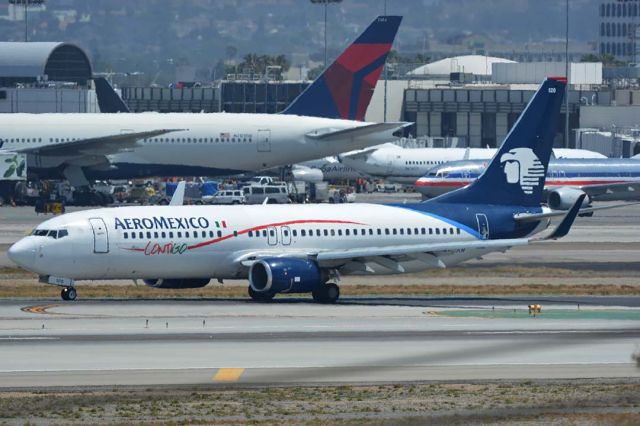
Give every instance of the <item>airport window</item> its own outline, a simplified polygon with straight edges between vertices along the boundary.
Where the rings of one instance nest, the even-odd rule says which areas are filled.
[[[347,229],[345,231],[345,236],[350,236],[350,231],[351,230]],[[341,235],[341,233],[339,230],[339,235]]]
[[[292,233],[293,237],[297,237],[297,230],[293,230]]]
[[[219,142],[219,138],[215,138],[215,141],[216,143]]]
[[[330,235],[333,236],[335,236],[335,230],[333,229],[330,230]]]
[[[412,232],[411,228],[407,228],[407,235],[411,235],[412,233]]]
[[[169,238],[173,238],[174,236],[173,232],[169,232]]]
[[[210,230],[209,233],[209,237],[212,238],[214,237],[214,232]]]
[[[158,239],[159,235],[158,236],[158,232],[154,232],[154,238],[157,239]]]
[[[252,237],[253,236],[253,232],[251,231],[248,232],[248,237]]]
[[[206,235],[206,231],[202,231],[201,233],[201,237],[204,238],[206,238],[207,234]]]
[[[399,231],[400,235],[404,235],[404,228],[400,228]]]
[[[339,229],[337,231],[338,236],[342,236],[342,231],[343,230]]]
[[[189,232],[185,232],[185,238],[190,238],[190,233]]]
[[[366,235],[366,230],[364,229],[361,230],[361,235],[364,235],[362,236]],[[373,233],[373,231],[370,227],[369,232],[370,235],[374,234]]]
[[[397,235],[397,230],[398,229],[394,228],[392,230],[393,235]]]
[[[180,238],[182,238],[182,232],[180,231],[177,232],[177,237]]]
[[[455,229],[457,230],[457,233],[458,235],[462,233],[461,232],[460,228]]]
[[[440,234],[440,230],[439,228],[435,228],[435,232],[437,236],[438,235]]]
[[[301,230],[301,236],[304,237],[306,236],[306,230],[302,229],[304,230]]]
[[[139,232],[139,239],[143,239],[144,238],[144,234],[143,232]]]
[[[152,236],[151,232],[147,232],[147,238],[150,239],[152,238]]]
[[[316,236],[319,237],[321,236],[321,232],[320,229],[317,229],[316,232]]]
[[[267,237],[267,231],[265,230],[262,231],[262,236],[265,237]],[[218,232],[220,232],[219,230]]]
[[[424,235],[426,234],[426,228],[421,228],[421,234]]]
[[[136,235],[135,232],[132,232],[131,235],[131,239],[136,239]]]
[[[449,230],[449,234],[452,235],[456,232],[455,231],[454,228],[450,228]]]
[[[389,235],[390,233],[390,232],[389,228],[385,228],[385,235]]]
[[[433,228],[429,228],[429,235],[432,235],[433,233]]]
[[[233,232],[234,237],[237,237],[238,235],[238,233],[235,229]]]
[[[274,230],[269,230],[269,235],[273,237],[275,236],[275,234]]]
[[[126,239],[128,239],[128,233],[126,232],[123,233],[123,238]]]
[[[166,237],[166,232],[162,232],[161,234],[161,238],[165,239]]]
[[[383,229],[379,228],[377,230],[377,235],[382,235],[382,230]]]

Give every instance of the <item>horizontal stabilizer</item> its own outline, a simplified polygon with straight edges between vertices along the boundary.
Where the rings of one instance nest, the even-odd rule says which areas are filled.
[[[544,219],[563,216],[567,214],[567,210],[555,210],[547,212],[530,214],[528,213],[521,213],[514,215],[514,221],[522,223],[539,221]],[[587,207],[579,210],[578,215],[582,215],[592,213],[596,211],[625,207],[640,204],[640,202],[634,202],[632,203],[623,203],[612,205],[593,207]]]
[[[334,129],[330,128],[326,129],[320,129],[307,133],[305,136],[312,139],[321,140],[335,140],[359,138],[363,138],[376,133],[401,129],[412,124],[413,123],[401,122],[387,122],[385,123],[374,123],[346,129]]]

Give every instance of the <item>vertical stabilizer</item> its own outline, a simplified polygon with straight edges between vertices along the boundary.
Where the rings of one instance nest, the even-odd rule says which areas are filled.
[[[369,26],[319,77],[286,108],[282,113],[287,114],[322,117],[336,119],[363,120],[374,90],[385,63],[402,18],[398,16],[379,16]]]

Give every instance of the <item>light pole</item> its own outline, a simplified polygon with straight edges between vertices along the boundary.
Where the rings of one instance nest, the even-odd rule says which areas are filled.
[[[566,6],[565,44],[565,74],[567,81],[566,85],[565,102],[565,139],[564,143],[565,147],[569,147],[569,93],[570,81],[569,52],[569,0],[565,0]]]
[[[28,7],[31,5],[41,5],[45,3],[45,0],[9,0],[9,4],[18,5],[22,4],[24,7],[24,11],[25,33],[25,42],[28,42]]]
[[[312,4],[320,4],[324,5],[324,67],[326,70],[327,64],[327,9],[329,4],[334,3],[341,3],[343,0],[310,0]]]

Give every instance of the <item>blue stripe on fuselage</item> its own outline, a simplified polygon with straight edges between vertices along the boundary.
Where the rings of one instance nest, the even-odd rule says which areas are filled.
[[[408,210],[425,215],[432,218],[442,221],[451,225],[459,228],[468,233],[474,237],[481,240],[485,238],[477,231],[464,224],[448,218],[429,212],[423,210],[417,209],[411,205],[387,205],[390,207],[402,208]]]

